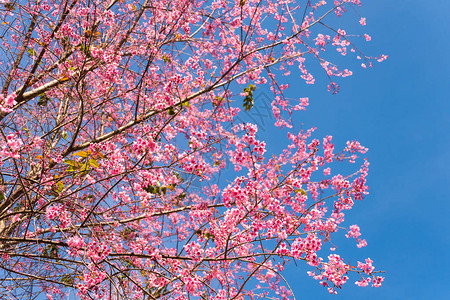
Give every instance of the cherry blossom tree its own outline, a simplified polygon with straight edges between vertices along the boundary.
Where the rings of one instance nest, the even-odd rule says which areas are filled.
[[[315,80],[306,65],[321,67],[329,80],[329,91],[338,92],[337,79],[353,74],[326,59],[336,54],[356,57],[364,67],[371,67],[374,60],[383,61],[387,56],[368,57],[357,47],[371,39],[365,32],[346,33],[341,16],[354,21],[352,28],[364,29],[365,19],[358,14],[359,0],[282,0],[213,0],[2,0],[0,6],[1,57],[0,68],[0,240],[1,298],[22,299],[42,295],[52,299],[189,299],[252,299],[260,297],[295,298],[282,270],[287,263],[305,263],[309,274],[333,294],[350,280],[360,286],[380,286],[383,280],[368,258],[349,262],[338,254],[332,241],[335,233],[355,240],[358,248],[366,245],[357,225],[344,223],[345,213],[367,194],[366,179],[369,163],[361,157],[367,149],[352,140],[341,150],[336,150],[331,137],[314,137],[313,129],[295,132],[291,115],[307,108],[309,98],[287,99],[284,94],[283,76],[295,76],[311,85]],[[258,140],[258,124],[236,122],[240,111],[253,112],[255,89],[271,91],[274,124],[289,140],[282,153],[268,153],[266,142]],[[234,179],[216,182],[211,179],[223,172]],[[338,174],[334,165],[347,164],[348,174]]]

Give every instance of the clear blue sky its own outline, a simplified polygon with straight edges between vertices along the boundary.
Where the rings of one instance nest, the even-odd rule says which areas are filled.
[[[359,250],[353,241],[344,239],[338,251],[354,261],[370,257],[377,269],[386,270],[384,286],[380,288],[358,288],[351,280],[337,296],[332,296],[314,280],[305,274],[309,267],[301,263],[298,268],[290,268],[286,275],[295,291],[297,299],[450,299],[450,217],[450,132],[450,40],[450,0],[425,1],[421,0],[385,0],[369,1],[365,0],[360,11],[361,15],[367,18],[366,32],[372,36],[372,41],[363,45],[368,54],[389,54],[389,59],[371,69],[364,70],[357,66],[357,61],[347,58],[344,63],[352,69],[354,76],[340,81],[341,92],[334,96],[326,92],[326,81],[319,76],[314,87],[303,84],[302,80],[294,78],[289,79],[293,86],[287,94],[294,98],[310,96],[310,105],[308,110],[297,115],[297,124],[303,123],[304,128],[318,127],[315,137],[322,137],[327,134],[333,135],[337,148],[342,148],[347,140],[357,140],[370,149],[367,155],[370,161],[369,181],[370,193],[363,202],[358,202],[347,218],[347,225],[358,223],[369,245]],[[274,144],[279,133],[268,129],[263,135]]]

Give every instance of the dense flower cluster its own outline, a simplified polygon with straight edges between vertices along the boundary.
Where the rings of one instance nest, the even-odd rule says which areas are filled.
[[[365,68],[388,57],[366,57],[355,44],[372,40],[365,32],[350,33],[339,18],[326,25],[329,19],[352,13],[361,4],[359,0],[314,1],[228,0],[200,1],[187,0],[135,1],[42,0],[38,1],[2,1],[0,11],[2,22],[0,124],[0,270],[9,279],[2,282],[0,297],[35,298],[42,294],[51,299],[66,299],[75,295],[81,299],[253,299],[265,297],[291,298],[293,294],[281,275],[287,261],[300,260],[310,269],[309,273],[333,294],[355,275],[358,285],[379,287],[383,281],[369,259],[354,265],[335,253],[334,236],[338,233],[356,240],[358,248],[366,245],[358,226],[345,224],[348,211],[368,194],[367,178],[369,163],[360,158],[368,150],[356,141],[336,146],[331,135],[313,138],[314,129],[297,131],[293,114],[308,108],[311,99],[302,97],[295,101],[284,96],[289,84],[283,83],[283,76],[296,76],[307,84],[314,84],[316,80],[309,67],[314,62],[326,72],[331,93],[339,92],[339,78],[351,76],[353,72],[331,62],[333,56],[357,56]],[[259,91],[269,91],[267,110],[280,136],[274,139],[283,150],[271,151],[274,141],[262,140],[256,122],[241,122],[242,111],[256,117]],[[354,23],[365,26],[367,20],[355,14]]]

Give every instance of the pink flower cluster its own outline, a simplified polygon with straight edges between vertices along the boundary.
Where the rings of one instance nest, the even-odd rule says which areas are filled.
[[[298,238],[292,243],[291,250],[292,255],[296,258],[300,258],[302,254],[306,253],[310,254],[310,253],[319,251],[321,248],[322,244],[322,240],[319,238],[314,234],[307,234],[309,235],[305,238]]]
[[[357,267],[363,271],[363,272],[368,275],[373,277],[372,278],[370,277],[364,278],[360,280],[355,282],[355,284],[361,287],[366,287],[371,281],[373,287],[380,287],[384,279],[384,277],[380,276],[373,276],[373,272],[375,268],[372,264],[373,262],[370,258],[366,258],[364,263],[358,261]]]
[[[327,136],[327,137],[323,139],[324,157],[325,161],[328,163],[332,162],[333,158],[333,155],[334,145],[332,142],[331,144],[332,136]]]
[[[361,235],[359,226],[355,225],[351,225],[348,232],[345,236],[348,238],[356,238],[354,239],[358,242],[357,247],[360,248],[367,246],[367,243],[365,239],[361,239],[360,237]]]
[[[149,139],[145,139],[139,138],[133,143],[133,150],[137,155],[141,155],[147,152],[148,152],[152,153],[155,149],[156,147],[156,143],[153,141]]]
[[[321,262],[321,268],[319,268],[314,272],[308,272],[308,275],[313,277],[314,279],[319,280],[321,285],[328,288],[329,293],[333,294],[337,294],[336,288],[341,288],[347,281],[349,277],[347,275],[351,268],[349,265],[345,264],[343,260],[340,256],[335,254],[328,255],[328,262]]]
[[[83,282],[78,284],[77,287],[79,291],[79,294],[82,295],[86,294],[89,290],[93,290],[98,298],[101,298],[103,292],[101,288],[99,288],[99,284],[103,282],[105,279],[107,275],[106,273],[93,264],[90,264],[86,267],[88,267],[88,272],[84,273],[83,280]]]
[[[81,253],[80,251],[85,245],[84,239],[78,236],[72,236],[74,237],[70,237],[67,241],[67,243],[69,247],[69,254],[73,256],[77,255]]]
[[[184,246],[184,248],[187,254],[195,260],[193,261],[200,261],[204,252],[201,245],[192,241]]]
[[[111,251],[111,250],[106,244],[102,242],[98,242],[94,240],[88,244],[86,248],[86,255],[94,261],[100,261],[107,257]]]
[[[56,205],[48,206],[46,209],[46,217],[50,220],[56,220],[56,219],[60,222],[60,226],[61,228],[65,228],[69,225],[71,221],[70,216],[68,212],[64,207],[63,205],[59,204],[60,205]]]
[[[368,148],[364,147],[357,141],[347,141],[347,147],[343,150],[345,151],[352,152],[350,153],[358,152],[363,154],[367,152],[368,150]]]
[[[76,284],[81,299],[104,298],[112,282],[115,293],[137,299],[148,298],[188,299],[192,298],[227,299],[290,298],[290,292],[279,274],[288,259],[298,259],[315,269],[311,274],[333,293],[346,282],[349,270],[364,277],[357,285],[381,285],[383,277],[374,277],[371,259],[350,268],[339,255],[321,256],[322,248],[334,245],[333,234],[342,228],[346,211],[368,194],[367,180],[368,164],[338,167],[339,162],[353,163],[368,150],[356,141],[349,141],[341,152],[336,149],[331,135],[312,139],[313,129],[298,132],[293,113],[309,106],[309,98],[303,97],[295,103],[286,96],[290,85],[278,79],[278,75],[289,76],[297,67],[300,77],[308,84],[315,84],[315,74],[310,72],[310,59],[319,62],[329,80],[329,91],[337,93],[340,87],[334,78],[351,76],[353,72],[325,59],[323,52],[332,48],[342,55],[353,52],[369,66],[374,59],[383,60],[388,57],[368,58],[357,47],[356,42],[364,42],[363,37],[342,29],[340,23],[325,24],[333,10],[340,17],[352,4],[359,5],[359,0],[315,1],[304,7],[293,1],[224,1],[160,0],[144,6],[141,2],[124,0],[111,2],[73,1],[70,7],[51,5],[52,1],[41,1],[30,10],[33,16],[28,16],[26,5],[0,10],[7,15],[40,20],[39,26],[31,26],[32,33],[26,55],[17,68],[12,63],[1,65],[11,83],[0,97],[0,118],[5,119],[4,137],[0,142],[0,166],[5,182],[1,186],[3,196],[14,200],[3,213],[6,226],[15,226],[15,234],[40,240],[66,241],[68,254],[61,251],[56,263],[47,258],[37,262],[36,275],[50,278],[48,285],[58,282],[68,291]],[[266,142],[259,139],[258,126],[239,120],[243,99],[255,96],[249,115],[252,120],[267,118],[260,111],[260,90],[272,92],[266,112],[283,134],[287,133],[289,144],[268,155]],[[43,248],[24,239],[24,247],[15,247],[18,255],[2,254],[15,271],[36,266],[32,259],[42,256]],[[18,21],[5,36],[3,46],[10,54],[19,53],[28,29]],[[346,237],[356,239],[358,248],[366,245],[356,224],[348,228]],[[28,88],[19,98],[12,91],[21,86]],[[227,166],[234,167],[235,173],[226,171],[225,178],[218,173]],[[61,266],[67,266],[69,277],[61,277]],[[365,26],[366,20],[358,16],[356,21]],[[299,25],[293,16],[303,19]],[[30,100],[25,95],[38,96]]]
[[[19,151],[22,149],[23,143],[21,139],[18,134],[9,134],[6,138],[6,144],[3,144],[0,151],[0,157],[6,158],[10,158],[19,159],[20,157]]]
[[[368,259],[365,259],[365,263],[362,263],[358,261],[358,268],[362,269],[366,274],[371,275],[371,274],[375,268],[372,264],[373,262],[370,258],[366,258]]]
[[[12,112],[12,110],[13,106],[17,104],[16,99],[17,95],[15,93],[11,93],[13,94],[9,94],[5,99],[4,97],[1,93],[0,98],[0,111],[4,113],[8,113]]]

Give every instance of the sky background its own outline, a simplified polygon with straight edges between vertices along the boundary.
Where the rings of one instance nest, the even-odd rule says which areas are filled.
[[[306,271],[311,270],[306,264],[288,268],[286,275],[298,299],[450,299],[450,249],[450,203],[449,199],[450,177],[449,173],[450,161],[450,103],[449,98],[450,38],[450,0],[425,1],[421,0],[385,0],[369,1],[365,0],[359,12],[367,21],[364,31],[373,37],[371,42],[362,44],[367,55],[388,54],[390,59],[382,63],[376,63],[373,69],[362,69],[356,59],[346,58],[342,66],[348,67],[355,73],[351,77],[340,80],[341,90],[338,95],[332,95],[326,91],[326,78],[317,77],[315,86],[308,86],[300,79],[291,76],[288,80],[292,86],[286,95],[296,98],[307,96],[311,99],[309,109],[296,115],[296,124],[303,124],[303,128],[318,127],[313,137],[321,139],[328,134],[333,136],[337,149],[343,149],[347,140],[357,140],[370,149],[366,155],[371,163],[368,180],[370,192],[366,199],[357,203],[347,216],[345,225],[358,224],[369,246],[358,250],[353,240],[338,239],[340,248],[336,251],[354,262],[371,257],[377,270],[386,270],[384,285],[379,288],[361,288],[354,285],[354,276],[335,297],[331,295],[313,279],[306,275]],[[271,146],[269,150],[276,152],[280,133],[268,127],[261,133]],[[343,23],[353,22],[357,24],[359,17],[354,14]]]
[[[300,79],[293,76],[285,79],[293,86],[286,92],[291,98],[310,97],[310,105],[306,112],[297,113],[295,120],[297,125],[303,124],[303,128],[318,127],[313,137],[321,139],[326,135],[332,135],[337,149],[343,149],[347,140],[357,140],[370,149],[366,156],[370,162],[368,182],[371,192],[363,201],[359,201],[347,215],[345,225],[358,224],[369,246],[358,250],[354,240],[337,237],[339,248],[336,252],[355,263],[369,257],[373,260],[376,270],[384,270],[386,278],[381,288],[361,288],[354,285],[355,277],[351,278],[337,296],[329,295],[326,289],[305,273],[312,268],[303,263],[287,267],[285,274],[298,300],[309,299],[434,299],[450,299],[450,198],[450,150],[450,98],[449,94],[450,82],[450,0],[365,0],[358,13],[367,18],[367,26],[361,28],[358,23],[359,17],[354,14],[344,21],[354,25],[342,27],[362,29],[373,37],[370,43],[360,43],[368,55],[388,54],[390,59],[382,63],[376,63],[373,69],[362,69],[356,59],[346,58],[340,66],[350,68],[354,75],[339,81],[341,88],[339,95],[331,95],[327,90],[326,78],[318,76],[315,86],[308,86]],[[278,152],[276,145],[286,145],[279,132],[269,127],[270,120],[260,124],[262,138],[268,141],[269,151]],[[268,101],[260,94],[259,100]]]

